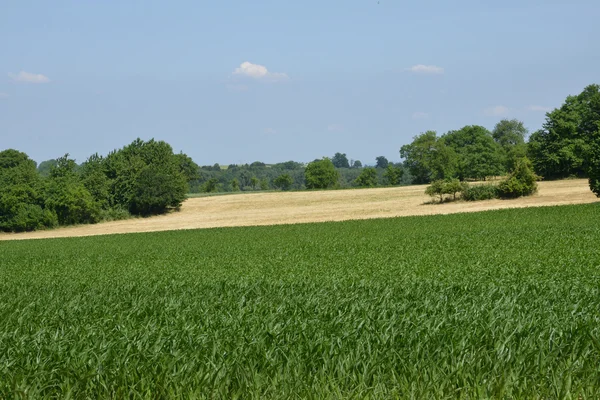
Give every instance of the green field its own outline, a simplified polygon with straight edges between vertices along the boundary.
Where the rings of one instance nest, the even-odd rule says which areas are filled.
[[[108,398],[326,398],[395,398],[600,398],[600,203],[587,205],[537,208],[439,216],[264,227],[214,229],[47,240],[0,242],[0,398],[37,397]]]

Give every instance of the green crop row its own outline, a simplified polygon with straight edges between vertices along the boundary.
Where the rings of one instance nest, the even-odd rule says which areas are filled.
[[[600,204],[436,216],[265,227],[228,228],[62,239],[0,242],[0,398],[331,398],[600,398]]]

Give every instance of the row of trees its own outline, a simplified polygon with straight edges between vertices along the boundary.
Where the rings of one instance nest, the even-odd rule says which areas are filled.
[[[405,159],[404,165],[412,177],[414,183],[428,183],[436,180],[457,178],[462,181],[467,180],[484,180],[493,176],[503,175],[514,169],[517,160],[527,157],[531,160],[535,173],[546,179],[558,179],[570,177],[589,177],[591,189],[600,196],[600,85],[589,85],[578,96],[569,96],[561,107],[547,113],[542,129],[535,131],[526,141],[529,132],[519,120],[504,120],[498,123],[492,131],[480,126],[466,126],[458,130],[447,132],[439,137],[435,131],[429,131],[415,137],[411,143],[401,147],[400,154]]]
[[[466,126],[439,136],[432,130],[415,137],[411,143],[401,147],[400,154],[405,160],[403,164],[390,163],[384,156],[377,157],[375,167],[366,167],[358,160],[350,160],[342,153],[305,164],[292,161],[269,165],[260,162],[223,168],[218,164],[200,167],[184,153],[176,154],[166,142],[138,140],[103,157],[95,153],[80,165],[66,155],[56,160],[45,161],[38,166],[24,153],[14,150],[0,151],[0,230],[19,231],[59,225],[96,222],[100,220],[124,218],[130,215],[151,215],[178,208],[189,191],[199,192],[282,189],[320,189],[338,187],[369,187],[410,183],[427,183],[438,180],[453,181],[483,180],[513,171],[505,183],[515,193],[528,191],[515,178],[515,166],[527,164],[523,157],[529,156],[535,173],[547,179],[588,176],[591,189],[600,197],[600,85],[590,85],[578,96],[569,96],[561,107],[547,114],[543,127],[527,139],[528,133],[522,122],[515,120],[502,120],[490,131],[480,126]],[[485,189],[476,189],[483,193],[472,192],[474,199],[486,195]]]
[[[396,185],[410,182],[411,178],[406,174],[402,164],[395,164],[388,161],[384,156],[380,156],[375,159],[375,167],[363,167],[362,162],[348,159],[345,153],[336,153],[333,157],[320,159],[307,164],[291,161],[269,165],[258,161],[249,164],[239,165],[232,164],[226,167],[222,167],[218,164],[200,167],[198,179],[191,183],[191,193],[208,192],[252,191],[259,190],[300,190],[305,189],[328,188],[370,187]],[[321,177],[320,174],[330,174],[326,177]]]
[[[172,208],[178,208],[186,197],[189,182],[198,179],[198,166],[184,154],[174,154],[171,146],[164,142],[151,140],[146,142],[138,139],[132,143],[103,157],[96,154],[79,166],[67,155],[46,164],[49,168],[43,174],[37,171],[35,162],[24,153],[11,149],[0,152],[0,231],[24,231],[54,226],[97,222],[101,220],[121,219],[133,215],[148,215],[162,213]]]

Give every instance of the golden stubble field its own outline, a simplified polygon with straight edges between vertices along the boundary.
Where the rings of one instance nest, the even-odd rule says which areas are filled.
[[[476,202],[456,202],[440,204],[427,204],[432,199],[424,194],[425,185],[385,188],[321,191],[250,193],[194,198],[185,201],[180,211],[160,216],[61,228],[53,230],[14,234],[0,234],[0,240],[66,237],[203,228],[285,224],[379,218],[385,218],[415,215],[445,214],[521,207],[590,203],[598,200],[590,190],[586,179],[539,182],[539,192],[534,196],[512,200],[492,200]]]

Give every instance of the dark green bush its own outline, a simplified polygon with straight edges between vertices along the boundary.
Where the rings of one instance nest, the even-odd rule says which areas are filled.
[[[494,199],[499,197],[498,188],[496,184],[484,184],[464,187],[461,195],[464,200],[469,201],[476,201]]]
[[[187,184],[182,174],[172,175],[168,174],[151,167],[145,167],[136,180],[130,204],[129,211],[133,214],[146,215],[158,214],[166,212],[169,208],[178,208],[186,198]]]
[[[498,186],[498,194],[500,198],[515,198],[524,196],[528,196],[537,192],[537,182],[535,182],[541,178],[533,172],[532,163],[527,158],[523,158],[516,161],[514,170],[509,174],[507,178],[500,182]]]

